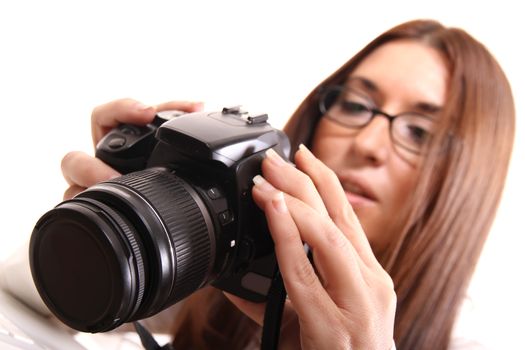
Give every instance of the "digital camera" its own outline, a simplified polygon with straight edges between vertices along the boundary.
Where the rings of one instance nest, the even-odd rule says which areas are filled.
[[[246,299],[258,302],[265,300],[277,267],[272,242],[263,212],[255,205],[251,196],[252,178],[260,173],[265,151],[272,148],[286,159],[290,156],[290,144],[285,134],[267,124],[267,114],[251,115],[236,107],[210,113],[201,112],[184,114],[171,111],[159,113],[148,126],[121,125],[109,132],[97,145],[96,156],[125,175],[94,185],[71,199],[59,204],[40,218],[33,231],[30,243],[30,268],[38,291],[50,310],[64,323],[77,330],[94,333],[111,330],[126,322],[142,319],[157,313],[208,284]]]

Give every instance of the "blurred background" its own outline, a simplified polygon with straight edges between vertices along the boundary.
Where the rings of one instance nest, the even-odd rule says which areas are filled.
[[[280,128],[303,98],[313,87],[381,32],[403,21],[419,18],[437,19],[446,25],[461,27],[485,44],[500,62],[513,87],[517,111],[517,132],[513,158],[504,196],[488,242],[470,289],[470,301],[466,304],[457,331],[499,349],[524,348],[522,340],[525,286],[525,265],[523,211],[524,186],[525,128],[523,117],[525,90],[524,49],[521,35],[525,30],[517,2],[508,0],[492,1],[334,1],[268,1],[255,3],[244,1],[112,1],[92,0],[88,2],[20,0],[0,3],[0,117],[3,125],[0,140],[2,170],[0,174],[0,259],[4,259],[26,242],[37,219],[61,200],[66,184],[61,175],[60,160],[67,151],[80,149],[91,154],[90,113],[96,105],[118,98],[131,97],[150,105],[173,99],[204,101],[208,111],[227,105],[241,104],[250,111],[267,112],[273,125]]]

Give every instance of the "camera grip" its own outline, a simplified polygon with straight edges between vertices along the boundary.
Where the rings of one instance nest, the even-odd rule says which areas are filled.
[[[157,126],[150,124],[143,126],[139,126],[126,124],[122,124],[109,132],[98,144],[96,148],[96,157],[100,159],[122,174],[126,174],[132,172],[145,169],[149,157],[156,143],[155,134]]]

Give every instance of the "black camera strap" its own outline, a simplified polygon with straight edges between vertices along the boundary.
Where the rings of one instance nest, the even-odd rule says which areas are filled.
[[[283,310],[287,294],[284,285],[279,269],[273,279],[269,292],[265,312],[262,335],[261,346],[261,350],[275,350],[278,346]],[[136,321],[133,324],[138,335],[145,350],[175,350],[172,344],[168,343],[163,346],[160,346],[151,333],[140,322]]]
[[[279,268],[272,282],[268,296],[267,306],[266,304],[261,346],[261,350],[277,350],[280,334],[280,330],[285,302],[287,295],[282,277]],[[313,256],[312,251],[308,245],[309,244],[304,243],[304,249],[310,262],[313,264]]]
[[[281,325],[284,307],[287,295],[283,280],[280,272],[278,269],[273,280],[268,294],[268,298],[265,310],[265,315],[263,325],[261,344],[261,350],[276,350],[278,346]],[[140,338],[145,350],[176,350],[171,343],[160,346],[149,331],[137,321],[134,324],[136,331]],[[305,243],[305,251],[311,261],[313,259],[309,248]]]
[[[286,298],[287,295],[282,277],[279,270],[277,270],[271,285],[268,296],[267,304],[266,304],[261,343],[261,350],[272,350],[277,349],[279,340],[283,311]]]
[[[168,343],[161,347],[154,338],[153,335],[139,322],[137,321],[133,323],[136,331],[140,338],[142,344],[145,350],[175,350],[171,343]]]

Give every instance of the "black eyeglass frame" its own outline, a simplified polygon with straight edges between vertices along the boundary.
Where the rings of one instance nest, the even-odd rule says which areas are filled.
[[[409,147],[401,142],[398,141],[393,132],[393,123],[396,118],[408,115],[410,115],[424,119],[433,121],[435,119],[427,115],[415,112],[402,112],[396,115],[392,115],[376,108],[370,108],[365,103],[361,104],[370,114],[369,119],[364,124],[358,125],[349,125],[330,115],[329,111],[331,108],[337,101],[341,93],[347,90],[351,90],[358,95],[363,95],[358,92],[348,87],[341,85],[331,85],[320,88],[318,95],[318,107],[322,115],[342,126],[353,129],[361,129],[365,127],[377,116],[384,116],[389,122],[389,128],[390,136],[393,142],[407,151],[416,155],[423,155],[425,150],[417,150]],[[325,103],[329,94],[334,92],[338,93],[333,98],[334,101],[330,103]]]

